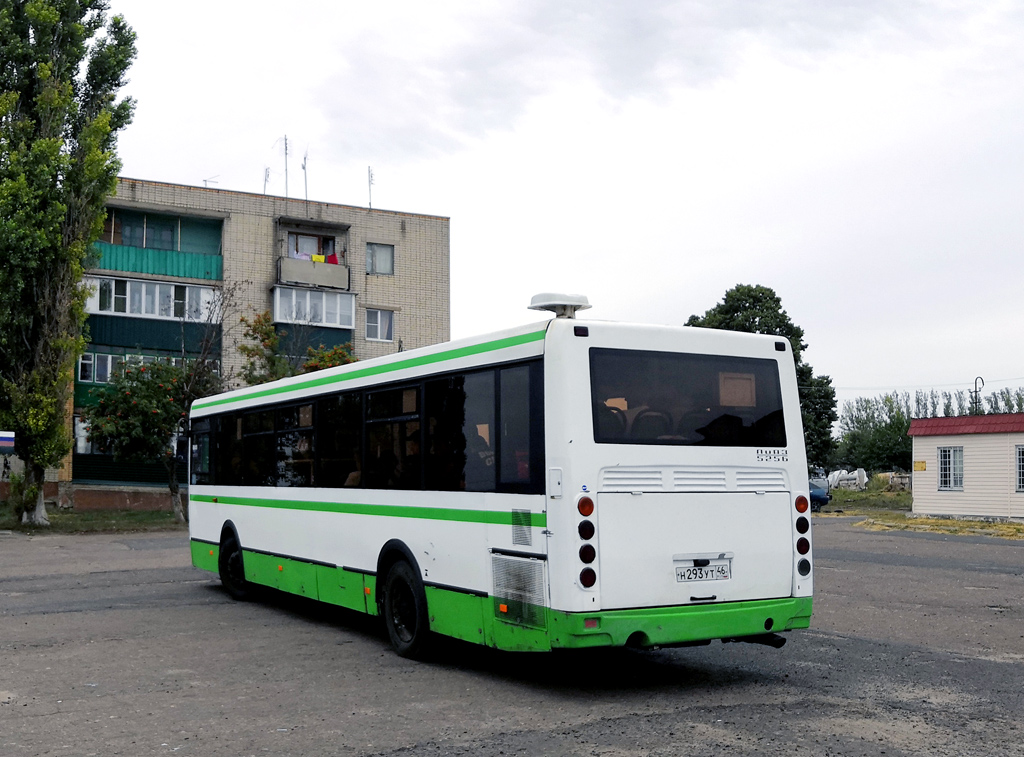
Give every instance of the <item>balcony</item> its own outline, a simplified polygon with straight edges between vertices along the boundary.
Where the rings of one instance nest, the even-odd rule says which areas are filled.
[[[347,265],[323,263],[285,257],[280,257],[278,261],[278,284],[320,287],[349,291],[350,287],[350,271]]]
[[[100,254],[95,269],[150,274],[156,276],[212,280],[217,281],[222,279],[223,259],[221,255],[216,255],[145,248],[99,242],[95,242],[95,249]]]

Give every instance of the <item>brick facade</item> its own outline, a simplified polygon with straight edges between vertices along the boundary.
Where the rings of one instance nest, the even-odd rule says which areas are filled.
[[[179,215],[215,216],[222,218],[223,286],[237,289],[233,308],[224,313],[224,349],[222,360],[227,375],[235,375],[243,363],[236,347],[239,338],[238,317],[273,308],[272,287],[277,281],[277,259],[286,255],[287,229],[308,227],[314,231],[319,227],[339,229],[339,246],[344,244],[344,261],[350,269],[350,290],[357,297],[353,344],[354,354],[362,360],[450,339],[449,218],[221,190],[122,178],[110,203],[112,207]],[[371,275],[366,273],[366,243],[394,244],[394,275]],[[393,341],[387,342],[366,340],[366,308],[394,311]]]

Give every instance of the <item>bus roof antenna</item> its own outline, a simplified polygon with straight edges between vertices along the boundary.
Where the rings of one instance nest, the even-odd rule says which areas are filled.
[[[543,310],[553,312],[557,318],[575,318],[575,311],[592,308],[586,295],[555,293],[539,293],[532,298],[529,309],[536,310]]]

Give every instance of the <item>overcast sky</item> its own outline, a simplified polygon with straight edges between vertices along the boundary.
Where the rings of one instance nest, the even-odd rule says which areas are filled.
[[[139,54],[126,92],[138,100],[135,119],[119,141],[124,176],[252,192],[266,192],[285,195],[284,135],[289,138],[288,195],[304,197],[303,155],[310,200],[366,206],[368,165],[374,167],[373,207],[450,216],[453,338],[537,320],[526,304],[541,291],[579,292],[590,297],[593,318],[676,324],[715,305],[737,283],[772,286],[810,345],[805,355],[817,373],[831,375],[841,401],[897,389],[970,389],[981,375],[989,390],[1024,385],[1024,303],[1021,266],[1024,244],[1024,7],[1020,2],[774,0],[488,2],[264,2],[111,0],[137,33]]]

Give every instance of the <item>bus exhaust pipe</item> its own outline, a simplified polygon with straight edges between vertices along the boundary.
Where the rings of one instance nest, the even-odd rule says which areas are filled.
[[[740,637],[728,638],[722,639],[722,643],[748,643],[769,646],[776,649],[782,648],[787,642],[786,638],[777,634],[771,633]]]

